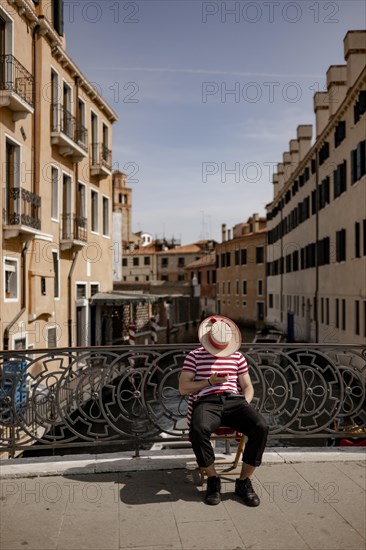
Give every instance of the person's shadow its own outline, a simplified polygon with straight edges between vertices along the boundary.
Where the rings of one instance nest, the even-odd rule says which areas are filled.
[[[201,502],[203,497],[202,488],[197,485],[197,476],[194,471],[185,469],[145,470],[131,471],[91,473],[90,466],[86,467],[74,468],[63,473],[63,477],[75,481],[75,480],[87,483],[110,483],[117,484],[121,502],[130,505],[137,505],[153,503],[175,502],[179,500]]]

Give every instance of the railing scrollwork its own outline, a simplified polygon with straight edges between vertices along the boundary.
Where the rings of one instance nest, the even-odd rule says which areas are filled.
[[[178,393],[179,376],[185,356],[195,345],[180,345],[132,346],[41,350],[2,352],[0,378],[0,450],[14,455],[16,450],[107,445],[127,445],[143,447],[165,438],[176,441],[188,438],[186,420],[187,400]],[[265,417],[270,427],[270,437],[277,439],[329,438],[344,436],[351,429],[366,436],[366,372],[365,349],[355,346],[344,346],[277,344],[266,347],[262,343],[241,348],[249,365],[255,393],[253,404]]]

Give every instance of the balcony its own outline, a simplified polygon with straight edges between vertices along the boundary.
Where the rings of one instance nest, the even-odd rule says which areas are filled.
[[[103,143],[93,143],[91,146],[91,154],[90,175],[99,179],[101,179],[112,174],[112,151],[107,148]]]
[[[61,155],[66,157],[70,156],[74,162],[78,162],[87,157],[87,137],[88,133],[86,128],[63,106],[59,104],[52,104],[51,109],[51,144],[57,146]]]
[[[16,237],[21,234],[30,236],[39,233],[41,229],[41,197],[21,187],[13,187],[9,189],[5,188],[3,191],[3,223],[4,239],[10,239]]]
[[[16,58],[10,54],[0,56],[0,107],[8,107],[13,113],[13,121],[24,119],[29,114],[33,114],[34,110],[34,78]]]
[[[87,242],[87,219],[83,217],[73,214],[66,214],[62,216],[61,239],[61,249],[66,250],[72,248],[81,248],[85,246]]]

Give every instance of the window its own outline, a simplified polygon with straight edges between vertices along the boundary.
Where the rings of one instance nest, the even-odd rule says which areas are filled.
[[[321,313],[320,311],[321,315],[321,322],[323,325],[324,321],[324,299],[322,296],[321,301]]]
[[[241,249],[241,265],[246,265],[247,263],[247,249],[245,248],[243,249]]]
[[[356,335],[360,335],[360,302],[359,300],[355,300],[355,333]]]
[[[92,166],[99,165],[98,144],[98,119],[97,115],[93,112],[91,112],[91,162]]]
[[[355,223],[355,257],[358,258],[360,257],[360,223],[356,222]]]
[[[342,299],[342,330],[346,330],[346,300],[344,299]]]
[[[268,299],[269,307],[270,308],[272,309],[273,307],[273,295],[271,292],[269,295],[269,301]]]
[[[338,330],[339,328],[339,320],[340,322],[339,313],[339,300],[338,297],[335,301],[335,325]]]
[[[45,296],[46,294],[46,279],[45,277],[41,277],[40,280],[40,291],[42,296]]]
[[[90,286],[90,298],[99,292],[99,283],[91,283]]]
[[[231,263],[231,254],[230,252],[226,252],[226,267],[230,267]]]
[[[206,283],[209,284],[210,284],[210,272],[208,269],[206,272]]]
[[[334,145],[336,149],[345,138],[346,136],[346,125],[345,121],[339,121],[336,127],[334,137]]]
[[[59,219],[59,172],[56,167],[52,167],[51,172],[51,218],[56,221],[60,220]]]
[[[238,266],[240,262],[239,261],[240,257],[240,253],[239,250],[236,250],[235,253],[235,265]]]
[[[239,293],[239,280],[236,280],[236,295],[240,294]]]
[[[326,324],[329,325],[330,309],[329,302],[329,298],[326,298]]]
[[[256,247],[256,262],[257,264],[265,262],[264,261],[264,248],[263,246],[261,247]]]
[[[77,135],[78,141],[82,143],[84,145],[86,145],[87,138],[87,134],[85,124],[85,105],[83,101],[79,98],[78,100],[77,109],[77,116],[78,128]]]
[[[5,258],[4,263],[4,279],[5,300],[18,300],[18,261]]]
[[[347,185],[347,164],[345,160],[341,165],[338,165],[336,170],[333,173],[334,195],[334,199],[346,191]]]
[[[86,284],[84,283],[80,283],[76,284],[76,299],[86,299]]]
[[[247,295],[247,282],[248,281],[244,280],[242,282],[242,291],[243,295]]]
[[[103,123],[102,128],[102,158],[104,163],[109,167],[111,163],[110,153],[109,148],[109,129],[107,125]]]
[[[346,259],[346,231],[347,230],[343,229],[341,230],[336,232],[336,261],[338,262],[345,261]]]
[[[358,144],[356,149],[351,151],[351,183],[352,185],[358,181],[366,172],[366,139]]]
[[[162,258],[161,259],[161,267],[163,268],[167,268],[168,266],[168,258],[164,257]]]
[[[105,236],[109,236],[109,200],[107,197],[103,197],[103,235]]]
[[[225,282],[222,282],[222,294],[225,294]]]
[[[134,257],[133,260],[133,266],[139,266],[139,257]]]
[[[52,19],[53,25],[55,29],[60,36],[63,36],[64,32],[64,21],[63,12],[64,8],[63,4],[63,0],[53,0],[52,7]]]
[[[127,267],[127,258],[122,258],[122,265],[123,267]]]
[[[86,220],[87,216],[86,209],[86,186],[83,184],[79,182],[78,185],[77,211],[78,222],[78,226],[84,228],[82,229],[86,229]]]
[[[49,327],[47,330],[47,348],[56,348],[57,346],[57,327]]]
[[[183,268],[185,264],[185,258],[183,257],[178,257],[178,266],[179,268]]]
[[[366,111],[366,90],[361,90],[357,100],[355,103],[354,108],[354,122],[355,124],[359,121],[361,117]]]
[[[329,142],[325,142],[319,151],[319,165],[322,165],[329,156]]]
[[[263,293],[263,282],[260,278],[258,281],[258,295],[262,295]]]
[[[150,258],[149,256],[145,256],[144,259],[144,265],[146,266],[150,265]]]
[[[5,202],[6,200],[5,209],[5,224],[14,224],[13,219],[18,217],[20,213],[19,196],[16,192],[16,188],[19,188],[20,184],[20,147],[13,142],[7,139],[6,142],[6,156],[5,169],[6,187]]]
[[[98,228],[99,224],[98,223],[98,194],[95,190],[91,190],[91,231],[94,232],[98,232]]]
[[[54,297],[59,299],[60,295],[60,290],[59,269],[59,261],[58,252],[56,251],[52,251],[53,264],[54,274]]]
[[[59,116],[58,115],[59,93],[59,78],[57,73],[53,70],[51,70],[51,131],[58,131],[59,129],[58,120]]]

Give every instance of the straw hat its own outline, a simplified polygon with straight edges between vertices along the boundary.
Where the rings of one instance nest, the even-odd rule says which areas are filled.
[[[236,324],[229,318],[219,315],[212,315],[203,320],[200,325],[198,331],[198,335],[201,345],[211,354],[218,357],[225,357],[229,356],[240,348],[242,340],[241,338],[241,334]]]

